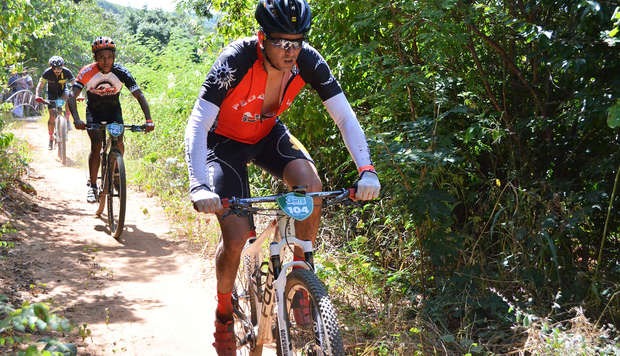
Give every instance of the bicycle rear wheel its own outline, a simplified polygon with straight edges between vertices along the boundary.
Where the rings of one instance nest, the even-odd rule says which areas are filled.
[[[126,180],[124,163],[122,154],[117,150],[112,150],[109,154],[108,159],[107,181],[108,224],[111,235],[118,240],[124,227],[126,204]]]
[[[344,355],[344,349],[342,337],[338,324],[336,311],[332,304],[324,285],[312,271],[304,269],[294,269],[287,276],[284,299],[287,323],[292,350],[295,355]],[[280,343],[278,332],[278,354],[282,355]],[[306,302],[300,302],[301,298]]]
[[[233,306],[234,328],[237,347],[241,355],[261,355],[262,351],[262,345],[256,345],[257,338],[256,329],[259,320],[260,306],[259,298],[261,286],[261,278],[260,263],[257,256],[242,255],[241,261],[233,289]]]
[[[58,115],[55,122],[56,123],[55,132],[56,141],[58,153],[58,157],[63,165],[66,165],[66,151],[67,129],[67,122],[66,118],[62,115]]]

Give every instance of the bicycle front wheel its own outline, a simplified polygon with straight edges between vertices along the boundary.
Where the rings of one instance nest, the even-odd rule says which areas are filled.
[[[107,182],[108,224],[111,235],[118,240],[124,227],[126,204],[126,183],[125,168],[122,154],[118,150],[113,150],[109,153],[108,160],[108,166],[106,184]]]
[[[338,324],[336,311],[329,297],[325,286],[312,271],[304,269],[294,269],[287,276],[284,299],[286,313],[285,317],[289,331],[290,344],[294,355],[344,355],[344,349],[342,337]],[[283,354],[280,349],[282,343],[278,339],[278,355]]]
[[[58,156],[62,164],[66,166],[66,151],[67,129],[67,122],[66,118],[62,115],[58,115],[56,119],[56,126],[55,130],[56,130],[55,134],[57,143]]]

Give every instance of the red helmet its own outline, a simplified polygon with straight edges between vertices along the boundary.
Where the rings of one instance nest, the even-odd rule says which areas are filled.
[[[113,40],[109,37],[103,36],[98,36],[93,42],[91,47],[93,54],[101,50],[110,50],[114,51],[116,50],[116,46]]]

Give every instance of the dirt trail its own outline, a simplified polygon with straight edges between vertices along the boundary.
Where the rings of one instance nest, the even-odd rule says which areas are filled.
[[[30,173],[26,181],[36,189],[36,195],[20,207],[22,217],[14,216],[14,226],[18,229],[15,248],[11,249],[7,259],[0,260],[0,293],[16,296],[21,300],[45,301],[57,308],[55,313],[65,316],[75,323],[86,324],[92,335],[83,342],[78,341],[80,355],[212,355],[213,318],[215,307],[215,285],[212,259],[191,251],[184,242],[176,240],[157,201],[133,190],[128,191],[126,224],[120,243],[106,232],[105,222],[94,215],[96,205],[86,203],[86,161],[88,141],[85,131],[69,131],[68,166],[63,166],[56,158],[56,151],[47,151],[45,119],[34,122],[18,122],[11,131],[29,143],[32,160]]]

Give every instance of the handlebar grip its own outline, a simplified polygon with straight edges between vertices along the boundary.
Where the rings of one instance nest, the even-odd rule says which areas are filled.
[[[355,195],[357,188],[355,187],[351,187],[353,188],[348,188],[349,196],[350,199],[353,200],[355,199]]]
[[[135,132],[141,132],[146,131],[146,125],[142,125],[138,126],[134,125],[130,127],[130,131]]]
[[[222,198],[221,201],[222,207],[226,209],[229,208],[230,208],[230,200],[227,198]]]

